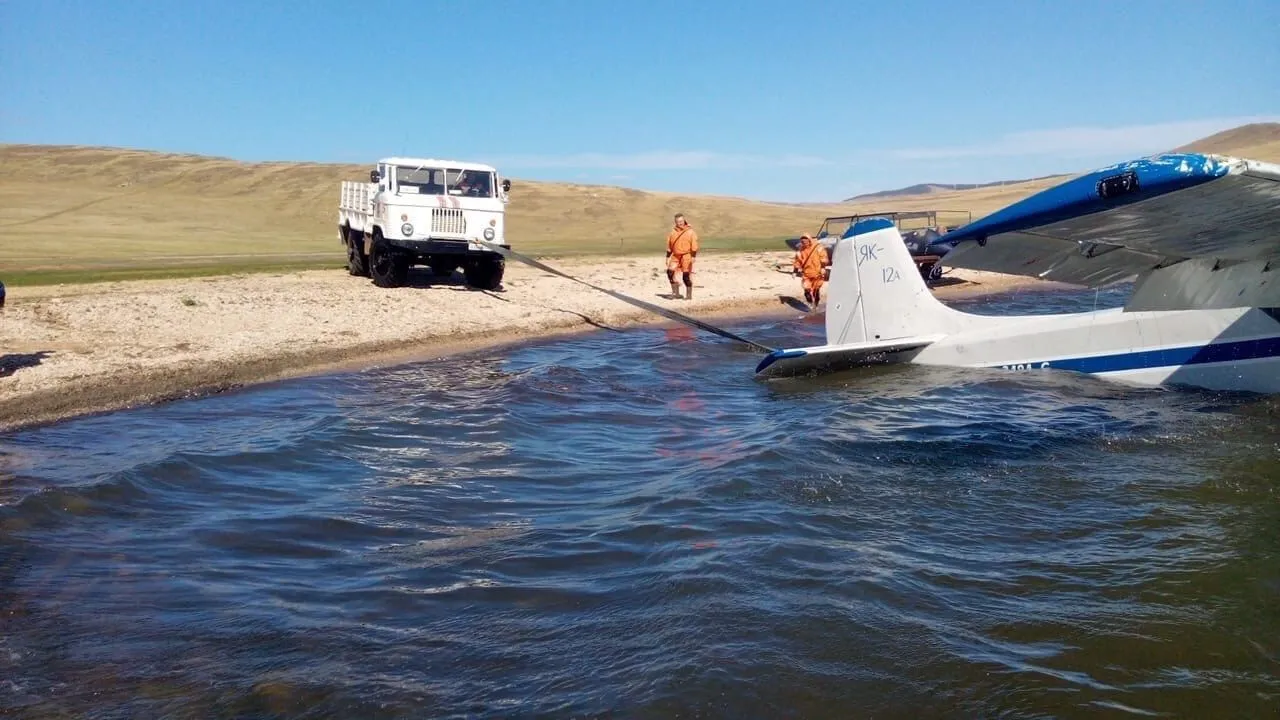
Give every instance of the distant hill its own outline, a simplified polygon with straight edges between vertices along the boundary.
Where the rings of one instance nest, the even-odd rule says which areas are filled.
[[[1280,123],[1253,123],[1226,130],[1170,150],[1170,152],[1214,153],[1280,163]],[[1058,174],[1018,180],[1009,180],[975,184],[922,183],[901,188],[857,195],[844,201],[850,203],[861,203],[889,198],[900,199],[919,198],[999,187],[1013,189],[1015,193],[1020,189],[1042,189],[1048,185],[1047,181],[1061,182],[1069,178],[1071,174]]]
[[[1198,140],[1175,149],[1175,152],[1215,153],[1247,157],[1251,159],[1275,162],[1280,162],[1280,123],[1255,123],[1232,128]]]
[[[149,267],[180,262],[198,263],[229,258],[292,258],[308,255],[343,262],[336,226],[339,181],[367,179],[368,165],[287,162],[249,163],[230,159],[113,148],[0,144],[0,224],[12,242],[0,243],[0,268],[7,272],[44,268],[111,265]],[[772,246],[772,238],[781,239],[816,230],[824,217],[870,211],[963,210],[978,218],[1071,177],[1062,175],[1027,180],[954,186],[932,183],[859,196],[843,203],[805,205],[761,202],[732,197],[642,191],[628,188],[514,179],[507,227],[516,249],[544,255],[649,251],[659,253],[673,212],[686,212],[701,236],[723,248]],[[1177,150],[1215,152],[1280,163],[1280,122],[1246,125],[1192,142]]]
[[[933,193],[969,190],[1031,182],[1049,178],[1062,177],[1058,175],[1052,175],[1014,180],[1007,180],[984,183],[963,184],[949,183],[921,183],[902,188],[866,193],[848,198],[844,202],[860,202],[877,199],[906,196],[924,195]]]
[[[298,162],[245,162],[224,158],[117,148],[0,144],[0,205],[6,209],[0,223],[9,238],[23,236],[27,241],[0,243],[0,269],[26,269],[107,263],[149,265],[183,256],[194,262],[220,257],[324,255],[343,259],[337,231],[338,194],[341,180],[367,180],[369,165]],[[848,205],[796,206],[731,197],[644,191],[621,187],[527,180],[513,177],[506,229],[516,249],[543,255],[632,252],[641,249],[661,253],[673,213],[684,212],[710,247],[732,248],[815,229],[826,215],[847,212]]]

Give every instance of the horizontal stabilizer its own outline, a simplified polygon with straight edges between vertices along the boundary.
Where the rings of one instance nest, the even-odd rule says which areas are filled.
[[[878,341],[777,350],[762,359],[755,372],[760,377],[782,377],[816,373],[834,372],[859,366],[909,361],[917,352],[946,336],[941,334]]]

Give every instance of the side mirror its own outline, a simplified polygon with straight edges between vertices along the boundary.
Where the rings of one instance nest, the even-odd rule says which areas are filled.
[[[378,183],[380,179],[379,171],[375,169],[370,171],[370,183]]]
[[[503,178],[501,185],[504,192],[509,192],[511,187],[511,183],[509,179]]]

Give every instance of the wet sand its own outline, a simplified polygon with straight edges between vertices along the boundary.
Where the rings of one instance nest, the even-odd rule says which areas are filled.
[[[441,358],[467,351],[575,332],[671,322],[585,286],[509,261],[503,290],[485,293],[464,287],[460,274],[442,282],[415,267],[409,288],[383,289],[341,270],[8,289],[7,305],[0,315],[0,430],[9,430],[79,415],[210,393],[246,385],[306,375]],[[701,318],[799,315],[800,280],[776,268],[791,256],[784,252],[700,257],[693,301],[670,299],[661,257],[555,260],[548,264],[599,286]],[[998,292],[1045,283],[1016,276],[956,270],[947,274],[952,283],[935,289],[939,298]]]

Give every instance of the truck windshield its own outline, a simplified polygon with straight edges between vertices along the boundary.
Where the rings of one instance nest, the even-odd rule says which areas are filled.
[[[399,166],[396,172],[397,192],[405,194],[446,195],[488,198],[493,196],[493,173],[488,171],[433,168],[419,168]]]
[[[446,171],[449,194],[470,197],[488,198],[493,196],[493,190],[492,173],[487,171],[469,170],[451,170]]]

